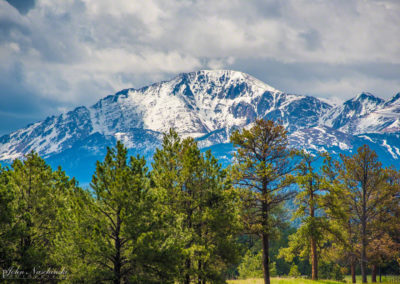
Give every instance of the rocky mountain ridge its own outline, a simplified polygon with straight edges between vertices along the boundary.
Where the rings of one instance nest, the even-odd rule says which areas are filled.
[[[195,72],[181,74],[169,81],[165,81],[138,89],[127,89],[106,97],[89,107],[81,106],[72,111],[37,122],[0,138],[0,160],[10,161],[34,150],[49,160],[67,167],[78,168],[74,159],[74,153],[81,153],[79,159],[88,158],[83,164],[88,163],[104,154],[106,148],[121,139],[132,152],[150,156],[159,144],[163,133],[174,127],[182,137],[192,136],[198,139],[200,147],[208,147],[216,151],[217,156],[229,158],[229,135],[235,129],[249,126],[257,118],[272,119],[284,125],[288,131],[291,145],[318,151],[350,152],[359,144],[366,143],[381,153],[387,164],[395,164],[400,157],[400,93],[385,101],[369,93],[362,93],[356,97],[337,106],[331,105],[315,97],[284,93],[245,73],[228,70],[203,70]]]

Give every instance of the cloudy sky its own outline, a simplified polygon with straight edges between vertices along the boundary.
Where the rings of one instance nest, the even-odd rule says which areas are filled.
[[[325,97],[350,98],[365,90],[385,99],[400,91],[400,1],[396,0],[251,0],[112,0],[0,0],[0,134],[4,134],[51,115],[66,111],[80,105],[91,105],[100,98],[124,88],[139,87],[156,81],[170,79],[179,73],[203,69],[232,69],[249,73],[281,91]]]

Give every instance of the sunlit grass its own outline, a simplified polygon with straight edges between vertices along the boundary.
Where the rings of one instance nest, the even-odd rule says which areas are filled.
[[[382,275],[382,283],[393,283],[400,284],[400,276],[386,276]],[[361,275],[356,275],[356,283],[362,283],[362,279]],[[349,275],[348,274],[345,278],[346,283],[351,283],[351,276]],[[371,283],[372,280],[371,275],[367,275],[367,282],[370,283]],[[378,274],[376,279],[378,284],[379,282],[379,275]]]
[[[339,282],[331,280],[323,280],[313,281],[308,279],[294,278],[283,278],[275,277],[271,279],[271,284],[318,284],[316,283],[325,284],[343,284],[343,282]],[[264,284],[263,279],[246,279],[244,280],[227,280],[228,284]],[[394,283],[400,284],[400,276],[382,276],[382,283],[391,283],[396,284]],[[351,276],[345,276],[345,283],[351,283]],[[357,275],[356,279],[357,283],[361,283],[361,276]],[[371,283],[371,276],[367,277],[368,283]],[[377,283],[379,283],[379,276],[377,276]]]
[[[331,284],[343,284],[343,282],[339,282],[330,280],[324,280],[314,281],[306,279],[296,278],[280,278],[274,277],[276,278],[271,278],[271,284],[314,284],[318,283]],[[264,284],[263,279],[248,279],[244,280],[229,280],[228,283],[231,284]]]

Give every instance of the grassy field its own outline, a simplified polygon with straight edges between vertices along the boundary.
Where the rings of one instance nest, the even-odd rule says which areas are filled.
[[[382,275],[382,283],[393,283],[400,284],[400,276],[386,276]],[[361,275],[357,275],[356,277],[356,281],[357,283],[361,283],[362,281]],[[351,276],[349,275],[345,277],[346,284],[347,283],[351,283]],[[371,276],[369,275],[368,274],[367,279],[368,283],[371,283]],[[377,283],[379,283],[379,275],[377,275]]]
[[[328,280],[312,281],[312,280],[297,278],[271,278],[271,284],[314,284],[318,283],[331,284],[343,284],[343,282],[339,282]],[[263,279],[248,279],[244,280],[229,280],[228,283],[231,284],[263,284]]]
[[[325,284],[343,284],[343,282],[339,282],[331,280],[324,280],[314,281],[306,279],[296,278],[280,278],[276,277],[271,279],[271,284],[318,284],[316,283]],[[245,280],[228,280],[228,284],[263,284],[263,279],[247,279]],[[394,283],[400,284],[400,277],[387,276],[382,276],[382,283],[391,283],[396,284]],[[351,283],[351,277],[347,276],[345,279],[346,283]],[[357,283],[361,283],[361,275],[356,277]],[[371,283],[371,279],[372,278],[368,277],[368,283]],[[379,277],[376,278],[379,284]]]

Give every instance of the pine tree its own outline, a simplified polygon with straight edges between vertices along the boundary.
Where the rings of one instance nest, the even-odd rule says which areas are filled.
[[[270,284],[269,253],[269,244],[271,235],[277,218],[274,214],[281,204],[293,196],[294,192],[287,188],[295,181],[291,173],[295,169],[291,153],[287,146],[288,142],[286,132],[283,126],[277,125],[272,121],[256,120],[253,127],[249,130],[235,131],[231,137],[231,141],[236,148],[234,174],[239,186],[245,190],[243,198],[246,210],[244,217],[248,232],[260,236],[262,240],[263,256],[262,258],[265,284]]]
[[[32,152],[26,156],[24,161],[14,160],[10,170],[2,171],[1,176],[2,180],[1,191],[8,193],[1,198],[8,201],[7,203],[0,202],[7,207],[9,223],[5,230],[8,240],[8,264],[16,267],[20,270],[30,274],[30,277],[39,277],[32,272],[42,270],[64,270],[69,263],[64,259],[59,257],[65,248],[60,244],[67,240],[69,227],[71,223],[70,213],[73,207],[68,198],[77,187],[75,180],[68,178],[60,168],[54,171],[36,153]],[[49,280],[54,276],[48,274]]]
[[[356,221],[351,206],[348,201],[345,187],[340,180],[340,171],[341,165],[338,161],[333,159],[329,154],[324,154],[325,159],[322,168],[322,172],[327,184],[326,184],[329,189],[329,193],[324,198],[326,205],[325,210],[330,221],[331,227],[331,232],[330,237],[332,237],[331,246],[327,249],[326,256],[328,260],[332,261],[343,262],[350,266],[351,275],[352,279],[352,283],[356,283],[356,263],[359,253],[358,238]]]
[[[390,235],[386,233],[382,233],[379,237],[374,237],[369,244],[369,249],[367,252],[368,259],[370,260],[372,271],[372,282],[377,282],[376,279],[378,267],[382,266],[386,263],[396,259],[396,258],[400,256],[400,244],[395,242],[390,236]]]
[[[15,224],[17,216],[17,210],[15,202],[16,196],[15,192],[12,187],[10,183],[10,171],[6,168],[2,168],[0,164],[0,266],[4,269],[11,267],[13,263],[14,255],[16,246],[17,236],[13,225]]]
[[[149,181],[144,159],[131,157],[128,163],[127,150],[119,140],[115,148],[108,148],[104,162],[97,162],[96,170],[93,176],[91,185],[95,195],[95,202],[92,227],[88,229],[93,231],[92,238],[95,244],[91,249],[91,254],[99,266],[94,281],[110,281],[114,283],[131,282],[132,278],[142,274],[142,270],[145,270],[144,266],[136,262],[137,252],[142,249],[140,238],[150,231],[154,220],[148,216],[152,211],[148,202],[152,198],[148,198],[149,190]]]
[[[346,199],[348,202],[348,207],[358,227],[358,234],[360,239],[361,255],[360,257],[361,263],[362,283],[367,283],[367,273],[366,269],[368,264],[367,253],[368,245],[370,241],[369,237],[373,232],[373,223],[381,217],[386,212],[388,201],[392,200],[394,193],[391,186],[388,186],[387,177],[387,173],[382,167],[375,152],[370,150],[368,146],[364,145],[357,150],[357,153],[350,157],[341,154],[343,165],[340,176],[342,183],[346,190]]]
[[[299,189],[295,199],[295,202],[298,206],[293,216],[295,218],[300,218],[301,224],[295,234],[290,237],[289,247],[281,250],[281,256],[284,256],[287,260],[291,261],[294,255],[298,255],[298,250],[302,250],[301,255],[305,255],[310,254],[312,270],[312,280],[318,280],[318,260],[320,252],[319,248],[328,240],[327,235],[333,231],[330,224],[326,211],[327,207],[332,206],[330,202],[330,187],[326,179],[314,167],[321,155],[314,156],[305,152],[301,152],[302,160],[298,167],[296,179]]]
[[[127,150],[119,140],[116,147],[108,149],[104,162],[98,162],[92,180],[91,186],[94,191],[95,199],[93,217],[87,219],[91,222],[86,222],[86,232],[91,240],[87,247],[92,262],[97,263],[92,272],[92,282],[111,281],[115,283],[173,283],[175,275],[178,273],[176,269],[179,256],[179,238],[175,237],[180,234],[167,224],[175,217],[168,210],[168,206],[165,202],[167,198],[164,193],[152,187],[145,159],[140,157],[131,157],[128,163]]]
[[[367,256],[370,261],[372,270],[372,282],[376,282],[377,270],[386,262],[394,261],[400,254],[400,244],[394,240],[399,233],[398,215],[400,210],[400,172],[392,168],[385,169],[386,177],[386,182],[380,193],[381,194],[380,203],[375,210],[374,217],[371,221],[369,238],[370,240],[369,248],[367,252]]]
[[[209,152],[201,153],[196,142],[191,138],[181,140],[175,131],[171,130],[164,136],[162,149],[157,149],[154,156],[153,169],[151,175],[155,186],[160,192],[164,192],[167,197],[170,212],[176,216],[175,221],[171,223],[171,227],[177,228],[179,241],[182,245],[181,250],[182,260],[180,264],[180,273],[178,280],[188,284],[195,280],[199,283],[205,283],[209,281],[216,283],[224,283],[223,271],[227,269],[227,265],[235,261],[237,253],[234,236],[238,216],[235,193],[226,177],[226,171],[222,170],[216,159]]]

